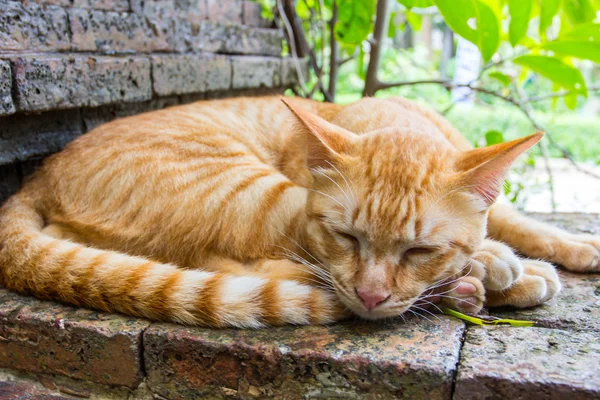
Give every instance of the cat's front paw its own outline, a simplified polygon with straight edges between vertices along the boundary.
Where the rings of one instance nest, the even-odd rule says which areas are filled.
[[[447,307],[468,314],[478,314],[483,307],[485,300],[485,289],[481,281],[477,278],[470,276],[464,276],[457,281],[449,284],[439,293],[445,293],[440,296],[440,306]]]
[[[589,272],[600,271],[600,237],[591,235],[579,235],[569,234],[551,240],[548,246],[550,254],[548,256],[549,261],[559,264],[570,270],[578,272]]]
[[[493,290],[497,291],[506,289],[513,285],[519,278],[523,272],[523,266],[520,259],[516,256],[511,248],[504,244],[493,240],[486,239],[482,243],[478,251],[474,254],[468,269],[465,270],[465,273],[481,280],[486,290]]]
[[[511,306],[519,308],[525,308],[540,305],[548,301],[561,291],[561,285],[559,277],[554,267],[550,264],[545,262],[532,260],[522,260],[524,271],[520,277],[510,288],[500,291],[487,290],[485,305],[490,307],[503,306]]]

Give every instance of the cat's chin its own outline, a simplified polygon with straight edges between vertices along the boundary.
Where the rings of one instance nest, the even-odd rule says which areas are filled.
[[[363,319],[375,321],[378,320],[390,318],[397,317],[406,312],[408,308],[401,311],[394,309],[387,309],[375,310],[369,311],[364,309],[362,310],[355,310],[354,308],[350,308],[352,312],[358,316]]]

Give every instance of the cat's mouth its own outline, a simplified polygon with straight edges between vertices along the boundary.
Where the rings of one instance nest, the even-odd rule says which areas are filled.
[[[337,296],[350,311],[359,317],[370,320],[375,320],[399,316],[408,311],[417,300],[419,296],[409,299],[388,301],[372,309],[368,309],[356,295],[351,291],[345,288],[334,279],[332,279],[333,285],[336,291]]]

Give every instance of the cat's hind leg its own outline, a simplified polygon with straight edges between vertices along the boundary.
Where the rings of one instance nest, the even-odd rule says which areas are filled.
[[[492,238],[506,243],[528,257],[547,261],[564,266],[568,270],[580,272],[600,271],[600,236],[573,234],[532,219],[521,214],[506,205],[496,204],[490,210],[488,221],[488,235]]]

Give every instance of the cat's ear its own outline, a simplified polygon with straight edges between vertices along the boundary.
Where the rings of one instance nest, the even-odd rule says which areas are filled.
[[[470,150],[463,153],[459,159],[457,165],[458,170],[462,172],[462,176],[460,184],[470,191],[480,196],[487,206],[492,205],[501,192],[505,176],[511,164],[515,161],[517,157],[537,143],[543,136],[544,132],[538,132],[534,134],[520,139],[487,147]]]
[[[322,167],[327,168],[337,160],[345,153],[348,153],[356,139],[356,135],[338,126],[333,124],[314,114],[296,105],[290,100],[281,98],[281,100],[297,118],[304,128],[308,131],[305,137],[307,149],[307,164],[309,168]]]

